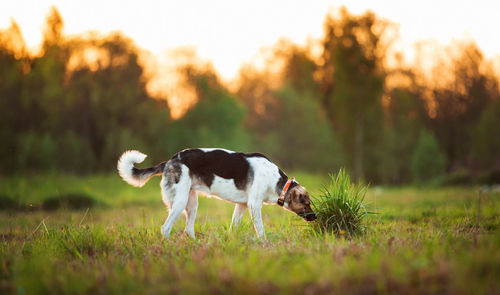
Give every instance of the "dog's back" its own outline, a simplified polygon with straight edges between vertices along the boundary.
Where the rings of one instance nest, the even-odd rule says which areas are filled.
[[[180,163],[186,165],[189,169],[191,175],[199,179],[210,189],[216,176],[226,179],[232,179],[237,189],[242,190],[246,190],[251,183],[254,177],[254,167],[250,166],[249,158],[257,157],[267,159],[263,154],[247,154],[220,149],[187,149],[175,154],[171,159],[172,163]]]

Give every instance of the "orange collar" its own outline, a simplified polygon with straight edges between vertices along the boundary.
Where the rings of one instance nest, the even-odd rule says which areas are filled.
[[[277,202],[278,205],[283,206],[284,204],[284,199],[287,192],[291,184],[295,179],[292,177],[293,178],[289,178],[283,188]]]

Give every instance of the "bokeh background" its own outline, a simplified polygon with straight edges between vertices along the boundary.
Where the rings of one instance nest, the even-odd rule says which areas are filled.
[[[482,41],[496,38],[490,15],[469,10],[470,14],[450,18],[458,10],[451,4],[447,10],[424,3],[430,11],[413,11],[401,4],[394,4],[393,10],[409,16],[395,21],[365,9],[359,12],[359,2],[345,6],[319,6],[295,15],[283,6],[283,20],[265,11],[275,7],[248,7],[249,19],[228,18],[236,4],[217,2],[208,9],[189,10],[181,5],[170,7],[163,18],[155,22],[154,5],[148,2],[144,11],[125,2],[121,8],[116,3],[111,18],[102,20],[104,14],[92,11],[96,3],[79,6],[61,2],[71,21],[80,10],[76,23],[89,30],[83,32],[72,22],[72,32],[65,32],[66,17],[58,8],[42,2],[21,8],[32,12],[31,23],[23,15],[21,27],[14,18],[23,4],[2,12],[2,17],[10,17],[10,24],[0,28],[0,176],[60,171],[77,175],[114,171],[117,159],[124,150],[137,149],[149,155],[150,164],[166,160],[176,151],[190,147],[219,147],[241,151],[263,153],[288,171],[331,172],[345,166],[353,177],[375,184],[396,185],[415,183],[421,185],[500,183],[500,121],[499,54],[495,55],[495,43]],[[256,33],[270,20],[277,24],[263,29],[285,37],[256,39]],[[435,31],[437,40],[416,40],[420,28],[424,32]],[[295,27],[309,28],[313,24],[316,29],[308,37]],[[152,29],[146,34],[129,29],[145,25]],[[463,34],[463,26],[475,22],[480,24]],[[478,3],[478,11],[495,11]],[[474,38],[486,45],[486,55]],[[40,12],[46,19],[37,24]],[[169,33],[182,39],[174,42]],[[418,14],[430,17],[418,20]],[[200,36],[200,44],[195,43],[196,36]],[[245,59],[255,48],[261,48]]]

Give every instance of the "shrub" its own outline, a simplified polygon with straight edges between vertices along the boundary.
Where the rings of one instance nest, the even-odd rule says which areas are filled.
[[[353,184],[349,176],[344,169],[340,169],[338,175],[330,175],[331,181],[328,187],[324,187],[321,194],[313,198],[312,203],[312,207],[318,217],[312,224],[313,230],[318,233],[332,232],[339,234],[346,234],[350,236],[363,232],[366,228],[363,224],[363,220],[367,215],[373,213],[368,211],[365,205],[364,200],[368,187],[359,183]]]
[[[422,131],[417,144],[412,156],[412,175],[414,183],[418,185],[428,184],[437,185],[441,183],[445,172],[446,158],[444,154],[440,150],[437,142],[434,136],[428,132]]]
[[[484,170],[494,170],[499,169],[500,159],[500,128],[498,128],[500,113],[500,100],[497,100],[488,108],[483,112],[479,120],[475,126],[471,128],[471,155],[475,165]]]
[[[0,195],[0,210],[18,210],[22,209],[23,206],[16,200],[6,195]]]
[[[79,209],[90,208],[96,205],[96,201],[91,197],[85,194],[79,193],[69,193],[71,194],[60,195],[48,198],[42,202],[41,207],[45,210],[70,209],[74,210]]]

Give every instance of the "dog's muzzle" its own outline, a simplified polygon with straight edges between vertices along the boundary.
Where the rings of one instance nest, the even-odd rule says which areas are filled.
[[[317,219],[317,217],[315,213],[313,212],[306,212],[308,213],[303,213],[299,214],[300,216],[301,217],[307,221],[313,221]]]

